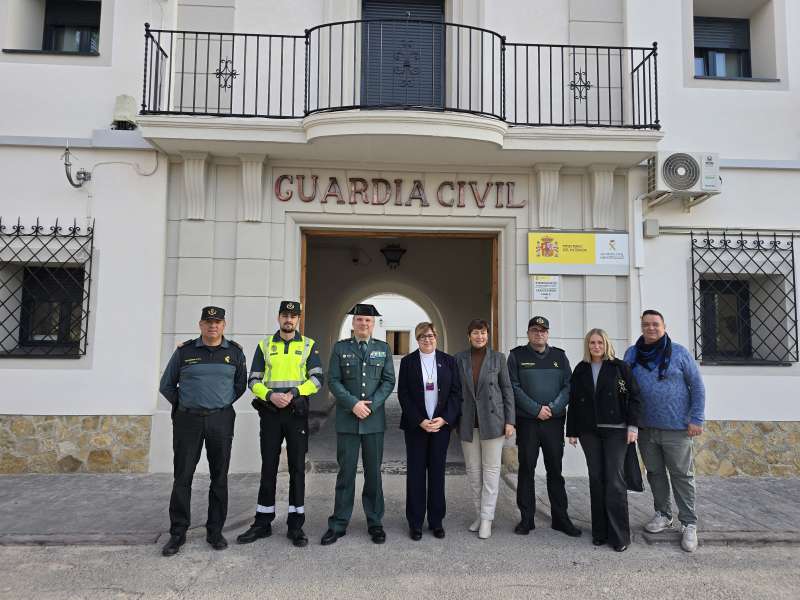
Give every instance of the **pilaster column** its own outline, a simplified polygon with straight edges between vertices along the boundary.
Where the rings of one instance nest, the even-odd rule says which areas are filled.
[[[239,154],[241,162],[242,194],[239,200],[237,211],[239,221],[258,222],[262,221],[263,211],[263,169],[266,155],[260,154]]]
[[[553,228],[559,226],[558,217],[558,199],[561,164],[538,164],[533,167],[536,174],[536,178],[538,205],[539,227],[544,228]]]
[[[612,212],[614,169],[614,165],[591,165],[589,168],[589,174],[591,183],[592,205],[592,225],[594,229],[610,229],[612,220]]]
[[[181,208],[181,218],[189,220],[204,220],[206,205],[206,168],[208,153],[185,152],[181,153],[183,160],[184,188],[183,201]]]

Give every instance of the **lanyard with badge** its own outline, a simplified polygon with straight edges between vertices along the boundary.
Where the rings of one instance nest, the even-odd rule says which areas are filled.
[[[427,366],[424,358],[422,358],[421,363],[427,377],[426,376],[425,391],[433,391],[435,387],[433,379],[433,375],[435,367],[435,353],[431,359],[431,369],[429,370]]]

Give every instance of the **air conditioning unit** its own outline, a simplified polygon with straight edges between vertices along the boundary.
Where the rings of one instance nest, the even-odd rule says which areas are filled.
[[[648,209],[675,199],[681,200],[686,211],[721,192],[721,179],[719,173],[719,155],[714,153],[660,153],[648,159]]]

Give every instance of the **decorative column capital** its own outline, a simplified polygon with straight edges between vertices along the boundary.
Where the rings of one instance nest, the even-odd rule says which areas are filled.
[[[208,153],[200,152],[181,152],[183,163],[184,186],[183,203],[181,209],[181,218],[191,220],[204,220],[206,204],[206,168]]]
[[[553,228],[558,226],[558,197],[559,189],[561,164],[541,163],[543,164],[536,164],[533,169],[536,175],[537,195],[538,199],[539,227],[546,228]]]
[[[589,166],[588,170],[590,177],[592,201],[592,226],[596,229],[611,229],[612,219],[613,187],[615,165],[594,164]]]
[[[252,222],[262,222],[263,212],[263,167],[267,156],[263,154],[239,154],[238,156],[241,162],[242,192],[237,208],[238,220]]]

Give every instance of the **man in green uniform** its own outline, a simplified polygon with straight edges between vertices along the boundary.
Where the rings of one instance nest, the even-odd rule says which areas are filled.
[[[385,543],[386,536],[382,524],[384,509],[381,473],[385,424],[385,401],[393,391],[395,379],[391,350],[386,342],[372,339],[376,316],[381,316],[372,304],[358,304],[351,309],[353,336],[337,342],[332,349],[329,368],[329,387],[336,400],[337,458],[339,469],[337,476],[334,511],[328,521],[328,528],[321,541],[322,546],[332,544],[345,534],[353,509],[356,472],[359,452],[361,448],[364,477],[362,501],[368,524],[368,531],[373,542],[377,544]]]

